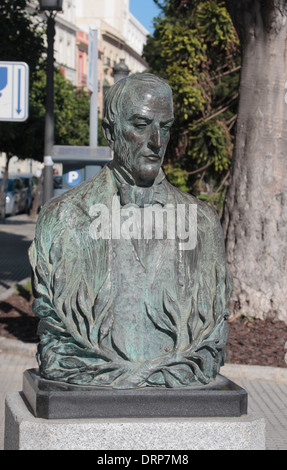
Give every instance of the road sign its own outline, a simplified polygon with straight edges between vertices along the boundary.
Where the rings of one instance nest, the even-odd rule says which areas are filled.
[[[78,185],[81,181],[82,180],[81,171],[75,170],[71,170],[73,171],[70,171],[65,175],[67,184],[72,187]]]
[[[0,62],[0,121],[25,121],[28,117],[29,87],[29,68],[27,64],[23,62]]]

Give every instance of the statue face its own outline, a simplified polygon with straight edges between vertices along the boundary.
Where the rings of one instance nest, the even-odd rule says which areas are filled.
[[[163,162],[165,152],[170,136],[170,129],[174,120],[172,96],[170,92],[164,85],[153,83],[134,81],[124,92],[121,98],[121,111],[115,131],[115,139],[114,143],[115,157],[121,166],[123,166],[133,177],[138,186],[147,186],[152,185],[158,173]]]

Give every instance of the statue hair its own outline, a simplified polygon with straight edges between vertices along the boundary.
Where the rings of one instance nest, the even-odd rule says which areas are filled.
[[[104,113],[102,121],[103,132],[106,139],[109,140],[106,133],[107,126],[113,133],[114,126],[120,111],[121,103],[121,99],[123,95],[125,90],[129,83],[136,80],[145,82],[150,83],[155,83],[164,85],[168,90],[172,94],[171,88],[167,81],[162,78],[150,73],[145,72],[143,73],[137,73],[124,78],[115,83],[107,92],[105,98],[104,109]]]

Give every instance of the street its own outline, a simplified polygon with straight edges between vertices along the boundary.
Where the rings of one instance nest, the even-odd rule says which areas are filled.
[[[36,220],[31,219],[27,214],[20,214],[15,216],[6,217],[5,221],[0,223],[0,300],[2,300],[8,296],[16,283],[24,280],[30,277],[30,268],[28,258],[28,249],[34,237]]]

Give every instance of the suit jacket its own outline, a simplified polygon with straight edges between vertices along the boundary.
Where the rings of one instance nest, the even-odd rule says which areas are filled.
[[[29,251],[32,270],[35,301],[33,307],[35,314],[40,317],[39,328],[40,341],[38,355],[41,375],[48,379],[65,381],[78,384],[103,385],[119,388],[128,388],[148,386],[161,386],[176,387],[208,382],[215,378],[224,360],[228,332],[227,321],[231,282],[226,269],[223,236],[216,212],[206,204],[170,185],[164,177],[159,181],[167,196],[167,203],[175,206],[197,204],[197,244],[193,250],[181,250],[179,238],[158,240],[112,239],[96,238],[91,230],[100,214],[93,209],[101,204],[111,213],[118,187],[112,168],[108,164],[98,175],[45,205],[38,218],[35,238]]]

